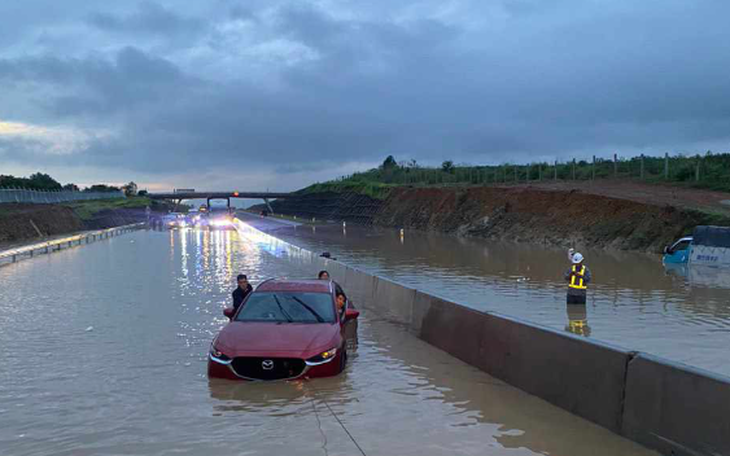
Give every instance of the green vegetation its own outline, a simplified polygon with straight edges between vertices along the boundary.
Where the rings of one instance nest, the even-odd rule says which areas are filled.
[[[127,198],[121,198],[97,200],[77,201],[73,202],[63,203],[66,207],[71,207],[80,218],[85,221],[93,219],[98,213],[109,210],[128,209],[135,209],[144,210],[148,205],[154,210],[160,210],[164,204],[146,197],[129,197]]]
[[[396,186],[395,184],[388,184],[375,181],[355,180],[341,180],[314,184],[300,191],[304,194],[328,192],[342,193],[351,192],[365,195],[375,199],[383,200],[386,199],[392,188]]]
[[[76,184],[70,183],[63,185],[47,174],[37,172],[28,177],[18,177],[11,175],[0,175],[0,188],[17,188],[30,190],[53,191],[81,191]],[[119,192],[120,188],[104,184],[96,184],[82,190],[86,192]],[[137,185],[131,182],[124,187],[126,192],[133,188],[136,194]]]
[[[583,181],[608,178],[635,179],[650,183],[665,183],[730,192],[730,153],[714,154],[709,151],[705,155],[686,156],[682,155],[661,157],[640,156],[629,158],[596,158],[590,161],[585,160],[553,163],[541,162],[527,164],[475,165],[454,164],[452,160],[447,160],[437,167],[419,166],[415,160],[399,163],[390,155],[381,166],[332,181],[307,187],[303,192],[352,191],[383,199],[394,186],[405,185],[422,186],[513,184],[537,181]]]
[[[27,178],[17,177],[10,175],[0,175],[0,188],[4,187],[13,188],[23,188],[37,190],[44,190],[55,191],[63,189],[63,186],[49,175],[41,173],[36,173]]]

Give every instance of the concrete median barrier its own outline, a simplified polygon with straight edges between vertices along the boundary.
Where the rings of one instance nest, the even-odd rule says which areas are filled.
[[[622,434],[630,439],[659,450],[663,454],[682,456],[711,455],[730,455],[730,379],[724,377],[641,353],[632,359],[628,367]]]
[[[411,325],[412,311],[416,290],[404,286],[395,282],[379,277],[374,277],[374,290],[371,305],[378,313],[392,321],[407,325]]]
[[[416,292],[411,315],[410,329],[416,336],[473,366],[483,368],[483,364],[486,354],[482,352],[484,346],[482,342],[487,327],[486,315],[482,313],[449,301],[420,292]]]
[[[411,329],[423,340],[478,368],[519,388],[615,432],[620,431],[625,374],[630,352],[602,344],[584,340],[553,330],[501,315],[481,312],[419,292],[416,296],[412,313]]]
[[[354,268],[348,267],[345,272],[345,277],[344,284],[341,284],[345,289],[348,296],[355,300],[357,305],[368,304],[372,301],[374,289],[374,283],[375,279],[373,275],[367,273]]]

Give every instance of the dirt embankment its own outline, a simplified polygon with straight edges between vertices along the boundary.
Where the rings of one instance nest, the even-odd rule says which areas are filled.
[[[74,212],[71,208],[59,205],[31,204],[1,204],[0,209],[0,243],[12,243],[32,239],[40,238],[84,230],[84,223]]]
[[[105,209],[92,212],[84,212],[66,205],[58,204],[0,204],[0,246],[12,245],[28,241],[82,231],[108,228],[146,221],[146,214],[143,208],[129,208]]]
[[[383,201],[353,192],[338,193],[334,192],[320,192],[305,194],[272,202],[272,207],[276,213],[302,217],[307,219],[326,220],[344,220],[367,225],[371,223],[382,206]],[[266,209],[266,205],[256,205],[252,209],[257,210]]]
[[[672,206],[658,206],[574,191],[550,191],[526,187],[508,188],[475,187],[462,189],[397,189],[389,197],[374,220],[377,225],[410,227],[425,230],[432,230],[464,236],[473,236],[514,241],[566,246],[611,248],[631,250],[659,251],[678,237],[689,232],[698,224],[723,223],[723,219],[696,211],[678,209]]]
[[[651,204],[576,190],[549,189],[527,186],[513,187],[419,188],[395,188],[385,201],[368,199],[367,205],[353,204],[354,197],[335,194],[304,195],[275,205],[275,211],[291,215],[335,219],[347,219],[389,227],[405,227],[457,235],[564,246],[609,248],[657,252],[680,236],[688,233],[698,224],[730,224],[730,218],[721,214],[712,215],[692,209],[665,204]]]

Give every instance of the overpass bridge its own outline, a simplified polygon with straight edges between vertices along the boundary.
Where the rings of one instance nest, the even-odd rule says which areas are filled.
[[[162,199],[174,201],[176,205],[180,204],[183,200],[198,199],[206,199],[208,206],[210,206],[210,201],[216,199],[222,199],[226,200],[229,207],[231,198],[252,199],[263,199],[272,214],[273,211],[268,199],[275,199],[293,197],[294,193],[280,192],[267,192],[233,191],[202,191],[200,192],[192,190],[178,190],[173,192],[161,193],[148,193],[147,196],[153,199]]]

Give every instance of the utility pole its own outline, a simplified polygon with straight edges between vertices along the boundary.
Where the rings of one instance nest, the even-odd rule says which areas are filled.
[[[594,155],[593,154],[592,172],[592,180],[595,180],[596,168],[596,156]]]
[[[696,170],[695,177],[696,182],[699,182],[700,178],[700,163],[701,159],[699,153],[697,156],[696,166]]]
[[[572,162],[572,179],[575,180],[576,180],[576,159],[574,158]]]
[[[617,178],[618,165],[617,160],[617,155],[618,154],[614,153],[614,178]]]
[[[641,154],[640,157],[640,179],[643,180],[644,178],[644,154]]]
[[[669,180],[669,157],[668,153],[665,153],[664,174],[665,180]]]

